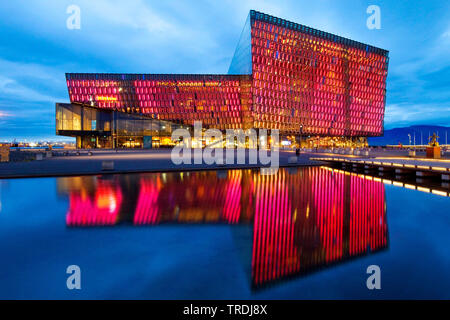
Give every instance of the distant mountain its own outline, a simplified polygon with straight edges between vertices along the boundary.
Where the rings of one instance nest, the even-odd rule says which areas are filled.
[[[395,128],[384,131],[384,137],[379,137],[369,138],[368,141],[370,146],[398,145],[400,141],[404,145],[410,144],[408,134],[412,135],[411,136],[411,144],[414,144],[414,135],[415,137],[415,145],[428,144],[428,137],[434,133],[438,134],[439,138],[438,140],[440,144],[446,144],[446,133],[447,135],[447,142],[450,142],[450,127],[439,126],[429,125],[415,125],[409,127]]]

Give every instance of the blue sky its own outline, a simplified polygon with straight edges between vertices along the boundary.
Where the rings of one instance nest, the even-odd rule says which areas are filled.
[[[18,0],[0,2],[0,140],[35,137],[44,138],[54,137],[55,126],[54,117],[55,102],[68,102],[68,97],[64,72],[170,73],[226,73],[249,10],[253,9],[389,50],[390,54],[385,125],[387,129],[394,127],[416,124],[450,125],[450,1],[394,1],[300,0],[284,1],[254,0],[121,0]],[[373,3],[381,8],[381,30],[369,30],[366,25],[366,9]],[[74,4],[81,8],[81,30],[70,30],[66,28],[67,7]]]

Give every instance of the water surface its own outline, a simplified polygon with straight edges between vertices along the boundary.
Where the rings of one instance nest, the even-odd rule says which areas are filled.
[[[92,176],[79,177],[0,180],[0,298],[123,299],[267,299],[339,298],[449,298],[450,278],[447,273],[450,267],[449,198],[386,184],[365,176],[333,171],[327,168],[311,167],[295,169],[281,169],[277,175],[263,176],[256,170],[236,170]],[[70,265],[79,265],[82,273],[82,290],[68,290],[66,286],[66,268]],[[381,290],[367,290],[367,267],[374,264],[381,267]]]

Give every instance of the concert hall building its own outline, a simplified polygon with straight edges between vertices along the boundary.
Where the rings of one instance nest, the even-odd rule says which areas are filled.
[[[249,14],[233,57],[227,74],[218,75],[206,74],[99,74],[67,73],[66,77],[70,103],[56,103],[56,134],[75,137],[77,148],[120,148],[124,147],[149,148],[172,145],[171,132],[179,127],[192,128],[194,121],[202,121],[203,128],[232,129],[278,129],[284,145],[308,147],[333,146],[362,146],[367,144],[367,137],[383,135],[383,131],[388,63],[388,51],[252,10]]]

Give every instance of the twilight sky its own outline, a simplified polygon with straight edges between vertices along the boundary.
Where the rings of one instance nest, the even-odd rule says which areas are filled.
[[[415,1],[285,0],[120,0],[16,0],[0,1],[0,141],[14,138],[55,138],[54,102],[68,102],[68,94],[65,85],[65,72],[140,73],[226,73],[249,10],[253,9],[332,33],[389,50],[390,54],[385,125],[387,129],[394,127],[422,124],[450,125],[450,1]],[[381,7],[381,30],[369,30],[366,25],[367,7],[372,4]],[[67,7],[74,4],[81,8],[81,30],[70,30],[66,27]]]

